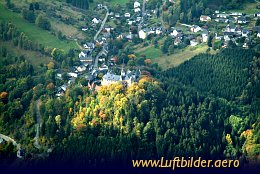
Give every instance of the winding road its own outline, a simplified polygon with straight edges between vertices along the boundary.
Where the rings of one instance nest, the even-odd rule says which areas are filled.
[[[1,138],[7,142],[9,141],[13,143],[12,144],[16,147],[17,151],[20,151],[21,149],[21,145],[16,142],[15,140],[10,137],[3,134],[0,134],[0,138]],[[17,154],[17,157],[21,158],[22,157]]]

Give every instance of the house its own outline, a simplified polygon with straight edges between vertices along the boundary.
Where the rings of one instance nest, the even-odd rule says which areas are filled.
[[[108,70],[108,66],[104,64],[100,66],[99,69],[101,71]]]
[[[100,9],[104,6],[101,4],[97,4],[97,8]]]
[[[211,17],[205,15],[201,15],[200,17],[200,21],[205,22],[211,21]]]
[[[142,20],[142,16],[141,18],[140,16],[136,18],[137,23],[138,22]]]
[[[182,34],[182,30],[180,29],[175,29],[172,31],[173,32],[169,34],[172,36],[177,37],[177,35]]]
[[[257,37],[259,37],[260,39],[260,33],[257,33]]]
[[[134,4],[134,8],[139,8],[141,5],[141,3],[137,1],[135,1]]]
[[[140,30],[138,33],[140,39],[146,39],[147,35],[147,34],[144,30]]]
[[[248,22],[245,17],[238,17],[237,19],[237,23],[240,24],[244,24],[248,23]]]
[[[109,26],[107,26],[104,28],[106,32],[110,33],[111,31],[111,30],[115,29]]]
[[[225,42],[226,42],[230,40],[235,37],[236,37],[235,33],[233,32],[224,32],[223,35],[224,33],[224,38]]]
[[[76,70],[81,73],[85,71],[86,71],[86,67],[81,65],[81,66],[76,67]]]
[[[162,28],[156,28],[155,33],[157,34],[155,35],[160,35],[162,32]]]
[[[141,73],[140,69],[135,71],[129,71],[129,70],[125,72],[123,68],[121,70],[121,74],[119,75],[117,75],[109,71],[102,77],[101,84],[103,86],[105,86],[118,83],[119,82],[123,82],[121,83],[126,84],[127,87],[131,86],[134,82],[136,82],[140,79],[141,75]]]
[[[134,11],[136,13],[141,12],[141,9],[139,8],[135,8]]]
[[[95,48],[95,44],[91,42],[90,42],[83,44],[83,47],[88,50],[93,50]]]
[[[198,43],[195,39],[191,40],[190,39],[190,44],[191,46],[195,46],[199,44]]]
[[[82,59],[87,57],[91,55],[91,51],[87,50],[84,50],[80,52],[79,55],[79,59]]]
[[[182,39],[178,37],[174,39],[174,45],[180,45],[178,44],[182,43]]]
[[[231,11],[230,16],[243,16],[243,13],[239,12],[232,12]]]
[[[218,40],[222,40],[223,38],[223,36],[219,36],[216,32],[215,34],[215,39]]]
[[[101,20],[96,18],[93,18],[92,21],[93,24],[97,24],[101,22]]]
[[[89,29],[87,28],[82,28],[82,31],[87,31]]]
[[[217,16],[215,17],[220,18],[225,18],[225,19],[229,18],[230,15],[228,14],[223,13],[221,14],[217,14]]]
[[[131,17],[130,13],[126,13],[123,15],[127,18],[130,18]]]
[[[194,25],[190,28],[191,32],[192,32],[196,33],[202,30],[199,26],[195,25]]]
[[[260,17],[260,12],[258,12],[254,14],[254,17]]]
[[[225,29],[226,32],[236,32],[237,27],[233,24],[228,24]]]
[[[69,74],[67,75],[73,78],[77,78],[78,76],[78,74],[76,73],[71,72],[66,74]]]
[[[208,40],[208,31],[206,30],[204,30],[202,34],[202,40],[203,42],[207,42]]]
[[[242,37],[248,37],[249,33],[249,31],[245,29],[243,29],[242,32]]]
[[[225,18],[216,18],[215,21],[221,23],[228,23],[229,21],[229,19]]]
[[[120,18],[121,17],[119,13],[115,13],[115,18]]]

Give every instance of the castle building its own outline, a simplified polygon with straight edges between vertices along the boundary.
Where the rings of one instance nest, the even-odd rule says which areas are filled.
[[[123,68],[121,70],[121,74],[119,75],[117,75],[113,73],[110,71],[106,72],[108,73],[104,75],[101,81],[101,85],[104,86],[112,84],[115,84],[119,82],[126,83],[126,84],[128,87],[132,85],[133,83],[138,81],[141,76],[141,72],[140,69],[139,69],[135,71],[131,71],[129,70],[125,72]]]

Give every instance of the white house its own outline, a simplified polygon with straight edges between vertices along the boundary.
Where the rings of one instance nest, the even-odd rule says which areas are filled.
[[[240,24],[244,24],[248,23],[248,22],[245,17],[238,17],[237,19],[237,23]]]
[[[100,20],[96,18],[93,18],[92,21],[92,23],[96,24],[100,23]]]
[[[182,30],[180,29],[175,29],[175,31],[174,29],[172,33],[169,34],[172,36],[176,37],[177,35],[182,33]]]
[[[137,1],[135,1],[134,4],[134,8],[137,8],[141,6],[141,4]]]
[[[258,33],[257,36],[258,37],[260,38],[260,33]]]
[[[248,37],[249,31],[245,29],[242,31],[242,37]]]
[[[260,17],[260,12],[258,12],[253,15],[256,17]]]
[[[130,13],[126,13],[123,15],[127,18],[130,18],[131,17]]]
[[[199,26],[195,25],[193,25],[190,30],[192,30],[190,31],[196,33],[202,30]]]
[[[139,34],[139,38],[142,39],[146,39],[147,35],[146,31],[145,33],[144,30],[140,30],[138,34]]]
[[[161,28],[157,28],[155,32],[157,34],[155,35],[160,35],[162,33],[162,29]]]
[[[194,39],[190,41],[190,45],[193,46],[199,45],[198,44],[198,42]]]
[[[200,21],[205,22],[211,21],[211,17],[203,15],[200,16]]]
[[[141,9],[138,7],[139,8],[135,8],[134,11],[136,13],[141,12]]]
[[[225,14],[223,13],[221,14],[217,14],[217,18],[226,18],[224,19],[229,18],[229,14]]]
[[[208,31],[206,30],[204,30],[202,34],[202,40],[203,42],[207,42],[208,40]]]
[[[78,75],[75,73],[71,72],[67,74],[71,77],[77,78]]]

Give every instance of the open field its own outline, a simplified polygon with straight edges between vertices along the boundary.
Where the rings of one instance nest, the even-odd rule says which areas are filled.
[[[13,23],[19,30],[27,34],[28,36],[32,41],[40,43],[46,46],[53,47],[54,49],[54,47],[66,50],[66,51],[70,49],[71,48],[77,48],[75,41],[62,41],[58,39],[58,38],[47,31],[44,30],[38,27],[33,24],[28,22],[22,18],[19,14],[11,11],[5,8],[1,2],[0,4],[0,20],[9,21]]]
[[[205,45],[201,45],[194,47],[190,47],[190,46],[186,48],[182,51],[176,53],[169,56],[165,55],[154,60],[154,63],[158,63],[158,64],[161,68],[165,70],[166,69],[170,68],[175,67],[190,59],[199,54],[202,53],[206,52],[206,51],[208,47]]]
[[[109,3],[114,4],[120,4],[121,5],[125,4],[130,0],[110,0]]]
[[[155,46],[151,46],[143,48],[142,48],[137,51],[136,53],[137,57],[141,57],[139,56],[144,55],[147,56],[145,57],[150,59],[153,60],[159,57],[163,56],[163,55],[160,49],[158,48],[153,47]]]
[[[12,53],[12,55],[17,56],[19,56],[24,55],[27,61],[31,63],[36,71],[37,71],[38,66],[40,66],[42,64],[47,64],[51,61],[51,57],[46,56],[41,54],[41,53],[35,51],[31,51],[22,49],[17,48],[19,47],[14,47],[12,43],[10,42],[4,42],[0,41],[0,44],[5,47],[8,51]]]
[[[173,67],[175,67],[186,61],[190,59],[196,55],[206,52],[206,51],[208,47],[207,46],[203,44],[204,45],[199,45],[195,47],[188,47],[183,50],[181,50],[175,51],[177,52],[173,54],[168,56],[163,54],[159,48],[155,48],[152,46],[147,47],[139,49],[136,53],[136,54],[139,58],[140,55],[146,55],[146,58],[150,58],[152,61],[152,63],[158,63],[158,64],[163,70]]]

